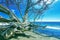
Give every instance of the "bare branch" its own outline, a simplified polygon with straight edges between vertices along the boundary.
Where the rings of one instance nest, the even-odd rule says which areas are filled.
[[[23,19],[21,10],[20,5],[21,1],[17,2],[15,1],[17,0],[14,0],[15,4],[17,8],[20,13],[21,18]]]
[[[8,16],[12,19],[10,20],[14,20],[14,19],[18,21],[16,22],[20,22],[18,18],[17,18],[13,12],[6,8],[1,5],[0,6],[0,12],[2,12],[8,15],[10,15]]]
[[[0,12],[4,12],[5,14],[10,15],[10,13],[9,9],[6,8],[1,5],[0,6]]]
[[[27,2],[27,6],[25,11],[24,20],[27,20],[28,13],[30,8],[41,2],[41,0],[38,0],[36,3],[32,4],[31,5],[31,0],[28,0]]]
[[[0,22],[10,22],[10,20],[6,19],[1,16],[0,17]]]
[[[33,17],[35,17],[34,20],[36,20],[38,16],[38,18],[39,19],[38,15],[39,16],[41,16],[42,15],[44,11],[48,9],[49,5],[53,3],[53,1],[49,4],[45,4],[48,3],[46,2],[50,0],[48,0],[45,2],[43,0],[43,6],[39,9],[35,9],[33,6],[32,11],[38,14],[35,16]]]
[[[32,4],[31,4],[29,8],[30,8],[36,5],[42,1],[40,0],[38,0],[36,3]]]

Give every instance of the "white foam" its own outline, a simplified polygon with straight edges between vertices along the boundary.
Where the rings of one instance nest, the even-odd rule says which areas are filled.
[[[60,27],[56,27],[48,26],[45,28],[52,29],[60,30]]]

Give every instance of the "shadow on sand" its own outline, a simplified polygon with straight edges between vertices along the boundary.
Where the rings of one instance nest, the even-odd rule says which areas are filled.
[[[36,38],[30,35],[27,35],[23,33],[24,34],[16,34],[13,36],[9,38],[9,39],[13,38],[18,39],[18,37],[23,37],[30,38],[31,37]]]

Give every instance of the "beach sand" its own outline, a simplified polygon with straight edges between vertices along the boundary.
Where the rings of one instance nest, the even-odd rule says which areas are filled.
[[[47,37],[35,34],[36,33],[30,32],[25,32],[26,34],[31,36],[32,37],[27,37],[19,36],[16,38],[12,38],[8,40],[60,40],[60,39],[52,37]],[[44,35],[45,35],[45,34],[44,33]]]

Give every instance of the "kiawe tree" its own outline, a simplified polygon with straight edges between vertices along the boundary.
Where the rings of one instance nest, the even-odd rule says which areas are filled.
[[[30,27],[33,26],[34,28],[34,24],[31,23],[31,21],[35,22],[35,20],[41,19],[39,18],[43,15],[41,14],[45,14],[43,13],[48,10],[51,4],[54,4],[52,3],[56,0],[1,0],[0,5],[0,12],[2,12],[10,17],[10,19],[6,19],[4,18],[2,19],[7,20],[12,23],[18,27],[18,26],[22,28],[23,31],[25,28],[26,27]],[[17,9],[18,13],[13,12],[11,9],[11,7],[15,7],[16,8],[14,9],[13,10],[17,11],[15,9],[16,9]],[[20,15],[20,18],[17,18],[19,17],[15,15],[18,14]],[[37,27],[40,25],[35,25]],[[4,5],[5,5],[5,6],[4,7]],[[2,21],[2,20],[1,19],[1,21]],[[6,22],[6,21],[5,20],[5,22]],[[29,28],[27,28],[27,29],[28,29]]]

